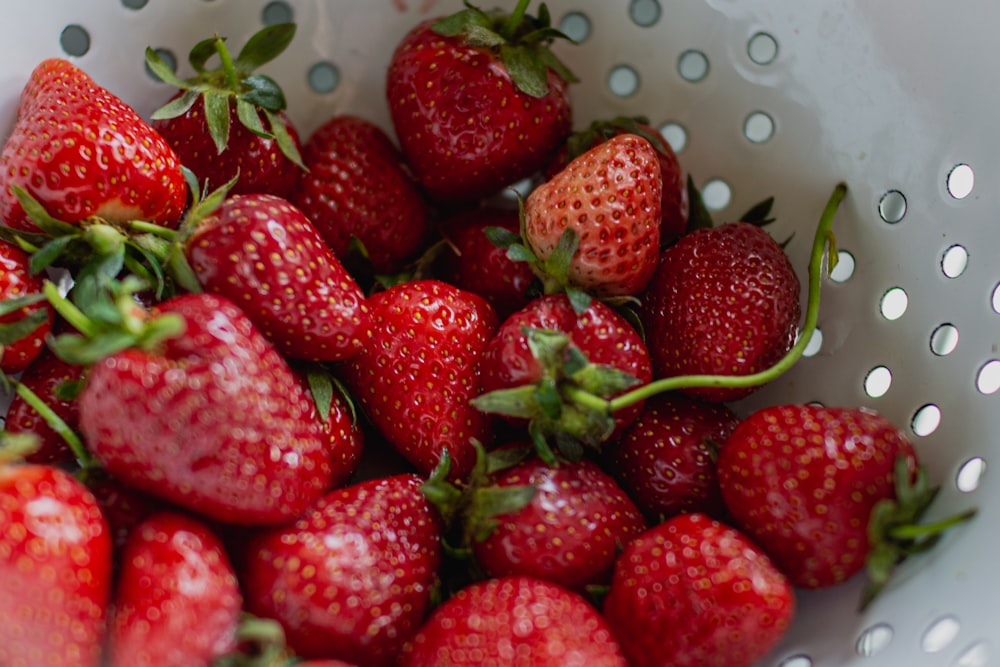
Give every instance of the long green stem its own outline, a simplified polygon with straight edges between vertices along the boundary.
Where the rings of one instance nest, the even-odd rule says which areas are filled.
[[[969,509],[958,514],[933,523],[925,524],[910,524],[895,526],[889,529],[890,537],[900,540],[913,540],[936,535],[944,532],[950,528],[960,524],[970,519],[977,514],[977,509]]]
[[[59,415],[34,392],[21,382],[16,382],[15,391],[23,400],[41,416],[45,423],[63,439],[75,456],[82,467],[88,467],[94,464],[93,459],[80,438]]]
[[[233,60],[229,51],[225,44],[225,40],[221,38],[217,38],[215,44],[222,66],[226,81],[226,85],[229,90],[238,90],[240,83]]]
[[[804,323],[797,342],[786,355],[772,366],[760,372],[741,376],[704,374],[669,377],[653,381],[610,400],[606,400],[584,391],[570,387],[564,388],[568,398],[588,407],[614,412],[661,393],[694,387],[746,388],[758,386],[773,380],[791,368],[800,358],[815,330],[818,319],[821,288],[823,276],[823,261],[827,248],[831,249],[830,266],[836,262],[832,224],[840,204],[847,192],[846,183],[839,183],[831,195],[823,211],[815,232],[808,270],[808,300]]]
[[[531,0],[520,0],[508,18],[503,29],[502,36],[509,41],[513,38],[522,21]]]
[[[87,315],[59,293],[58,287],[53,282],[46,280],[43,284],[42,290],[51,305],[70,325],[86,337],[93,337],[100,333],[99,329]]]

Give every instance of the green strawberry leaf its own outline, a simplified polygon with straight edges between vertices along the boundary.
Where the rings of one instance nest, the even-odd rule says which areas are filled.
[[[282,153],[291,161],[302,169],[308,171],[303,161],[299,151],[286,126],[280,115],[276,112],[265,109],[265,114],[268,120],[270,129]]]
[[[151,116],[151,120],[164,120],[178,117],[186,113],[190,110],[200,97],[200,91],[193,89],[189,89],[179,96],[174,98],[155,111]]]
[[[193,69],[200,75],[208,73],[206,66],[208,61],[214,56],[218,54],[219,49],[225,49],[224,43],[226,39],[216,36],[201,40],[189,51],[188,60]]]
[[[695,184],[692,177],[688,175],[686,184],[690,205],[690,209],[687,227],[688,232],[701,228],[709,229],[715,226],[712,216],[704,202],[701,192]]]
[[[145,62],[151,73],[161,81],[169,85],[182,89],[188,88],[190,83],[178,77],[169,64],[151,47],[147,47],[145,51]]]
[[[293,40],[297,27],[295,23],[280,23],[264,27],[249,38],[240,51],[234,62],[235,69],[244,75],[254,71],[263,65],[272,61],[284,52]]]
[[[77,235],[67,235],[54,238],[39,248],[31,254],[29,261],[29,272],[35,276],[54,264],[80,237]]]
[[[256,74],[246,78],[243,82],[246,88],[240,97],[250,103],[268,111],[278,111],[287,108],[287,103],[281,88],[272,78],[262,74]]]
[[[774,203],[774,197],[772,196],[754,205],[739,218],[740,221],[747,222],[758,226],[763,227],[773,222],[775,218],[769,217]]]
[[[335,390],[335,385],[330,373],[326,369],[311,364],[306,371],[306,380],[321,421],[325,423],[328,419],[332,405]]]
[[[66,235],[76,235],[79,231],[79,227],[57,219],[50,215],[41,203],[20,186],[15,185],[11,187],[21,206],[32,222],[47,234],[54,237]]]
[[[538,56],[536,51],[525,46],[504,44],[500,48],[500,58],[518,89],[530,96],[540,98],[548,94],[548,68],[543,59]]]
[[[496,47],[502,47],[506,42],[505,38],[490,28],[477,25],[472,25],[468,29],[464,34],[465,42],[469,45],[489,49]]]
[[[574,311],[579,315],[586,311],[591,305],[593,298],[589,293],[574,286],[567,285],[565,289],[566,294]]]
[[[448,37],[461,35],[473,28],[492,29],[493,21],[490,16],[478,8],[466,3],[466,8],[437,21],[431,26],[431,30],[440,35]]]
[[[520,243],[516,243],[507,247],[507,257],[513,261],[520,261],[534,263],[538,261],[538,257],[526,246]]]
[[[489,241],[495,246],[501,249],[509,249],[513,246],[521,243],[521,236],[517,233],[503,227],[495,226],[487,226],[483,230]],[[534,258],[533,252],[532,257]]]
[[[203,93],[205,117],[209,131],[219,154],[224,152],[228,144],[230,128],[230,111],[229,106],[230,94],[222,91],[212,90]]]
[[[237,98],[236,102],[237,108],[237,115],[242,125],[258,136],[266,138],[273,138],[273,135],[266,131],[260,118],[259,114],[255,105],[244,98]]]
[[[496,390],[479,395],[470,400],[471,404],[480,411],[487,413],[525,419],[529,419],[538,413],[540,409],[537,402],[536,387],[532,385],[525,385],[517,387]]]
[[[473,540],[482,541],[488,538],[498,525],[495,517],[500,516],[518,511],[529,505],[537,493],[537,489],[530,485],[518,485],[514,486],[484,486],[473,490],[472,504],[475,520],[471,531]]]
[[[49,314],[48,310],[43,308],[31,312],[14,322],[0,323],[0,345],[10,345],[20,340],[37,329],[48,320]],[[5,301],[1,305],[5,308],[9,307],[9,301],[21,302],[23,298],[18,298]],[[39,299],[33,299],[33,303],[39,301]],[[44,301],[44,296],[40,299]]]

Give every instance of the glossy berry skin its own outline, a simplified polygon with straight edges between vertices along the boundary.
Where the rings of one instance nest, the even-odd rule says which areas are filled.
[[[0,577],[0,663],[7,667],[30,667],[36,665],[51,665],[55,667],[96,667],[100,666],[107,607],[111,593],[111,542],[107,524],[93,495],[66,471],[51,466],[34,464],[8,464],[0,466]]]
[[[78,418],[77,400],[60,396],[60,388],[66,385],[82,382],[84,366],[65,362],[45,347],[21,375],[19,381],[34,393],[72,429],[76,429]],[[6,415],[4,428],[10,433],[34,433],[39,439],[38,449],[26,456],[25,460],[36,463],[72,463],[77,459],[63,438],[47,424],[42,416],[26,401],[16,393],[11,399]]]
[[[39,231],[28,218],[10,187],[16,184],[29,192],[57,219],[73,224],[94,216],[117,222],[140,219],[171,227],[177,224],[186,204],[187,188],[181,170],[181,162],[169,144],[133,109],[68,60],[55,58],[39,62],[21,94],[16,123],[0,154],[0,169],[5,185],[0,197],[0,218],[13,229]]]
[[[554,253],[565,230],[573,229],[579,239],[579,246],[570,263],[569,283],[597,296],[637,295],[647,286],[656,268],[660,247],[662,180],[657,152],[645,138],[626,133],[604,141],[571,161],[564,169],[532,191],[526,199],[524,233],[526,244],[543,261]]]
[[[53,310],[45,301],[25,306],[0,318],[0,326],[11,325],[40,311],[44,312],[45,316],[37,327],[25,335],[6,345],[0,345],[0,371],[9,374],[15,374],[27,368],[43,351],[46,337],[51,330],[54,318]],[[31,274],[29,266],[30,258],[25,252],[12,244],[0,241],[0,301],[37,295],[42,292],[42,284],[39,277]]]
[[[113,611],[109,625],[109,667],[188,667],[192,665],[209,665],[215,659],[236,648],[236,633],[242,607],[242,597],[235,572],[219,538],[203,522],[175,512],[159,512],[148,517],[135,527],[124,547],[113,600]]]
[[[519,91],[499,58],[486,49],[463,44],[460,37],[444,37],[432,31],[433,19],[418,24],[406,34],[393,52],[387,73],[386,96],[393,125],[408,164],[428,195],[434,200],[450,204],[475,202],[539,171],[551,158],[571,129],[572,111],[567,82],[550,69],[547,74],[548,94],[536,98]]]
[[[409,473],[354,484],[326,494],[293,523],[262,532],[250,542],[241,576],[246,591],[248,611],[259,616],[278,620],[284,628],[290,649],[304,658],[334,658],[371,667],[391,666],[403,642],[413,635],[429,611],[440,562],[440,520],[421,492],[422,478]]]
[[[497,327],[496,313],[482,297],[437,280],[418,280],[400,284],[368,297],[373,324],[366,336],[364,351],[345,361],[340,370],[352,393],[378,431],[423,474],[428,475],[439,463],[443,450],[447,448],[453,463],[452,475],[456,480],[470,471],[475,459],[473,439],[485,444],[492,440],[489,418],[468,403],[481,392],[478,370],[479,359]]]
[[[746,375],[765,370],[782,358],[793,345],[801,313],[799,279],[781,246],[761,228],[749,223],[735,222],[708,229],[697,229],[685,235],[661,253],[655,274],[643,299],[642,319],[646,332],[656,378],[695,374]],[[732,401],[752,393],[750,388],[698,388],[684,390],[687,394],[715,402]]]
[[[285,198],[289,196],[301,172],[301,168],[282,153],[276,140],[253,133],[239,120],[235,103],[229,103],[229,135],[225,150],[220,153],[211,137],[205,117],[203,104],[201,99],[182,115],[171,118],[153,120],[152,125],[173,149],[183,164],[193,172],[200,183],[214,189],[239,176],[229,194],[268,194]],[[296,129],[283,110],[278,112],[297,151],[302,145]],[[267,127],[267,121],[258,110],[263,127]]]
[[[360,335],[369,322],[364,293],[304,214],[286,199],[266,194],[229,196],[215,211],[198,222],[186,245],[186,255],[200,283],[206,291],[221,295],[238,305],[270,341],[286,356],[311,361],[337,362],[360,351],[362,343]]]
[[[448,242],[435,266],[441,280],[478,294],[487,299],[502,319],[530,302],[529,290],[537,278],[528,263],[511,260],[505,249],[494,244],[487,236],[486,229],[493,227],[504,229],[513,234],[519,233],[520,225],[519,215],[516,209],[484,206],[465,210],[452,215],[442,223],[442,233]]]
[[[915,451],[902,432],[880,414],[864,409],[791,404],[763,408],[748,416],[727,439],[718,459],[718,471],[723,497],[735,522],[762,547],[797,587],[824,588],[845,581],[863,568],[870,549],[868,525],[872,508],[879,500],[895,498],[894,473],[897,457],[905,456],[912,470],[916,469]]]
[[[718,484],[714,449],[720,447],[739,422],[737,415],[725,405],[708,403],[672,391],[649,398],[638,417],[615,442],[610,443],[602,450],[604,467],[622,486],[649,520],[657,523],[682,512],[701,512],[722,520],[726,512]]]
[[[338,257],[344,259],[348,254],[353,236],[364,246],[373,270],[378,273],[394,273],[399,271],[425,247],[432,237],[429,208],[400,151],[381,127],[361,117],[345,114],[331,117],[310,136],[303,147],[302,158],[309,171],[301,175],[289,199],[306,214]]]
[[[618,561],[602,610],[632,667],[749,667],[768,654],[786,632],[795,614],[795,599],[789,582],[761,550],[740,532],[698,513],[679,515],[653,527],[626,546]]]
[[[217,295],[202,293],[177,296],[159,305],[153,314],[175,313],[185,322],[185,333],[164,342],[159,352],[130,348],[99,361],[90,369],[87,382],[79,397],[80,429],[91,452],[111,474],[142,490],[214,520],[253,526],[291,521],[324,492],[331,479],[331,463],[314,405],[281,355],[235,304]]]
[[[592,363],[614,366],[644,383],[651,379],[652,373],[649,353],[640,335],[621,315],[599,300],[592,300],[590,306],[578,316],[565,293],[538,297],[506,319],[487,346],[480,363],[483,392],[521,386],[538,382],[542,372],[541,366],[532,354],[522,327],[539,328],[567,333],[572,341]],[[637,416],[642,406],[641,402],[615,412],[616,435]]]
[[[476,667],[483,666],[526,667],[626,667],[626,661],[605,620],[583,597],[551,582],[525,576],[512,576],[486,580],[468,585],[439,606],[404,650],[398,667]]]
[[[620,548],[645,529],[646,524],[639,510],[617,483],[596,464],[586,458],[576,462],[561,461],[558,466],[550,466],[536,457],[495,474],[491,482],[500,487],[530,485],[537,490],[530,503],[521,509],[495,517],[498,526],[484,539],[473,541],[473,550],[477,561],[488,576],[527,575],[538,577],[582,593],[591,585],[607,584]]]

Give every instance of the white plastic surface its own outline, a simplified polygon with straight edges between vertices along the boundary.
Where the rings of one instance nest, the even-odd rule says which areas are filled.
[[[639,113],[664,126],[697,183],[721,197],[720,221],[736,215],[767,195],[776,196],[774,236],[796,235],[787,248],[802,276],[815,221],[836,181],[845,180],[851,188],[835,226],[840,249],[851,254],[823,290],[818,349],[778,382],[742,404],[740,410],[784,400],[872,406],[909,431],[934,480],[944,486],[934,516],[943,516],[975,504],[981,515],[949,536],[932,554],[909,561],[883,597],[863,615],[855,612],[859,580],[826,592],[800,595],[800,614],[788,638],[762,665],[796,667],[845,665],[971,667],[1000,664],[1000,575],[997,571],[999,488],[990,472],[1000,461],[1000,177],[996,130],[1000,99],[1000,42],[995,38],[1000,6],[985,0],[967,3],[846,0],[835,2],[781,2],[757,0],[549,0],[554,21],[582,38],[578,46],[559,46],[559,52],[584,81],[572,89],[578,127],[597,117]],[[356,112],[389,128],[382,85],[393,44],[416,20],[461,6],[458,1],[408,0],[168,0],[106,0],[45,0],[8,6],[0,26],[0,129],[11,124],[18,94],[33,66],[44,57],[65,55],[60,38],[66,25],[79,26],[90,38],[86,52],[71,59],[146,115],[163,101],[168,90],[145,74],[142,53],[147,45],[172,51],[186,76],[186,54],[193,42],[217,30],[238,46],[268,18],[292,17],[300,30],[288,52],[265,70],[281,81],[290,100],[290,116],[305,136],[334,113]],[[333,91],[318,94],[309,86],[308,71],[316,62],[336,74]]]

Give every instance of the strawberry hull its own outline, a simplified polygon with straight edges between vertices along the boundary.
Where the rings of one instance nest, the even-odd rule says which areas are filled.
[[[242,524],[269,524],[287,521],[298,515],[328,487],[331,474],[330,456],[314,406],[284,360],[235,305],[219,297],[203,294],[178,297],[159,306],[158,313],[179,313],[188,325],[185,334],[166,343],[162,355],[130,348],[94,365],[79,399],[80,428],[92,453],[108,471],[128,484],[218,521]]]

